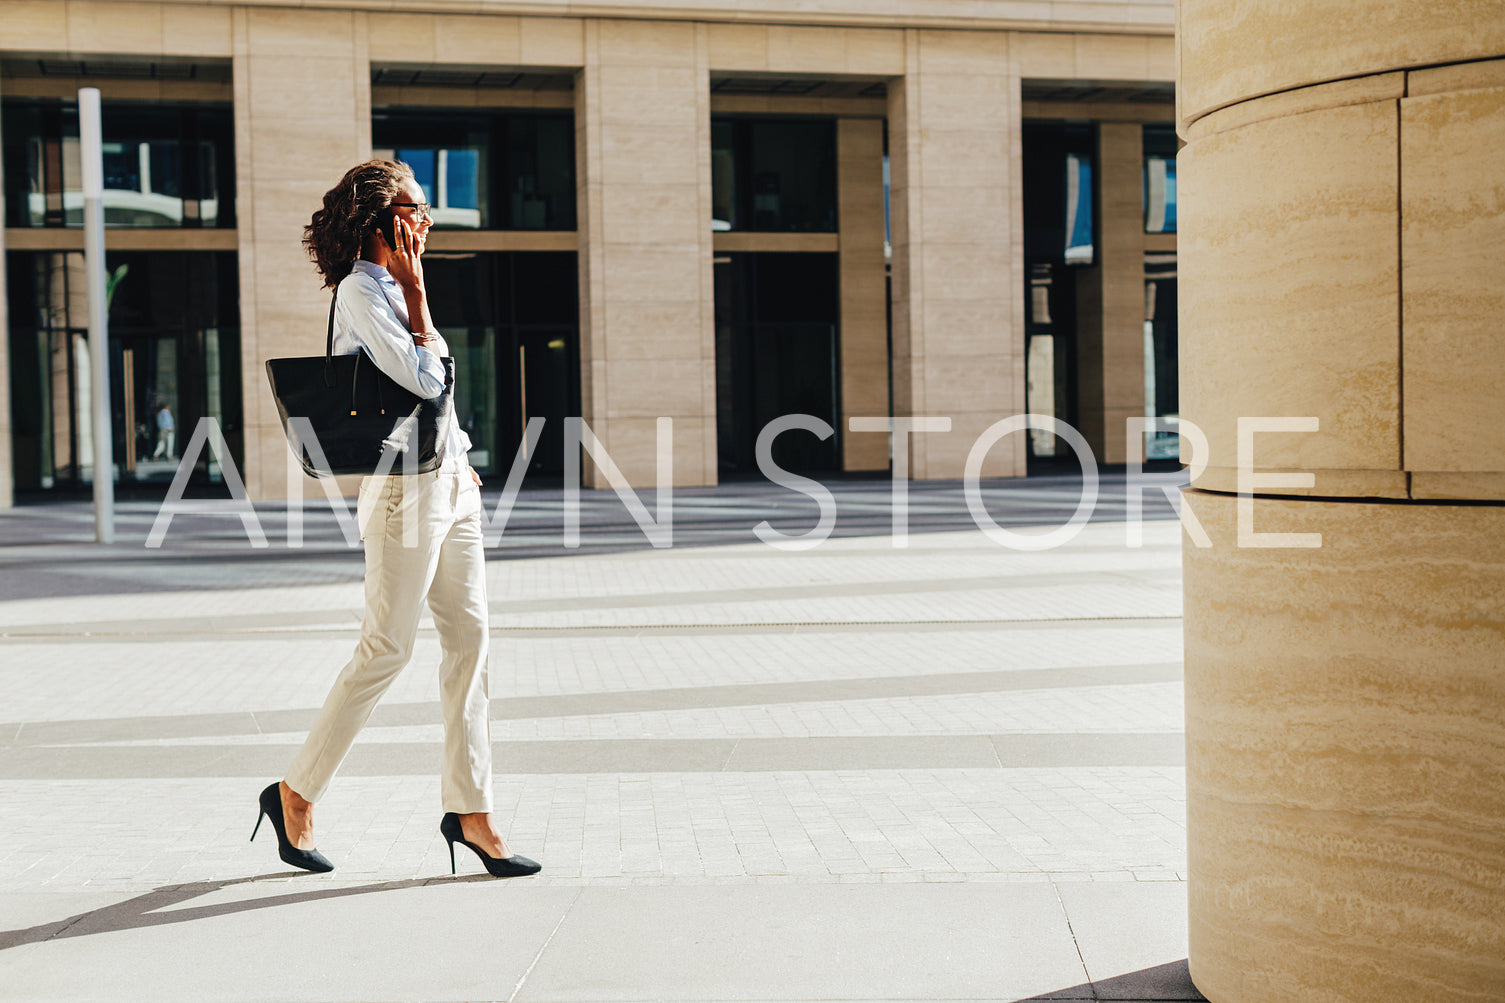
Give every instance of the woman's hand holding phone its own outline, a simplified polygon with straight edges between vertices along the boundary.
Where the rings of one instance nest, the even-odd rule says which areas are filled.
[[[381,238],[388,246],[388,258],[387,269],[395,281],[406,290],[410,288],[423,289],[420,240],[416,232],[407,220],[395,214],[390,219],[391,229],[384,227],[378,229]]]
[[[428,308],[421,261],[422,238],[407,220],[394,213],[390,220],[390,234],[387,227],[378,228],[379,237],[388,249],[386,269],[403,291],[409,313],[409,327],[414,333],[414,341],[421,346],[428,343],[426,333],[436,330]]]

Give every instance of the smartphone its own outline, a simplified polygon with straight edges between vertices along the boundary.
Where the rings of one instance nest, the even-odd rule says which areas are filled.
[[[385,216],[377,225],[377,229],[385,238],[389,249],[395,249],[398,245],[396,233],[396,213],[389,210]]]

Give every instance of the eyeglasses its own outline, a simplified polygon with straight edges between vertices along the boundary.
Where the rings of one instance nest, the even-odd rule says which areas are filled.
[[[406,202],[393,202],[389,204],[393,207],[407,207],[413,209],[415,217],[421,216],[425,218],[432,219],[431,212],[432,207],[431,203],[424,202],[420,203]]]

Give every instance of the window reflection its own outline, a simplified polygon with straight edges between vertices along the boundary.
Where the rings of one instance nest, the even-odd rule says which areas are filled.
[[[432,217],[435,227],[477,229],[482,227],[482,213],[479,199],[481,150],[473,148],[450,149],[403,146],[390,151],[379,151],[378,155],[406,163],[414,171],[414,176],[432,207]]]
[[[1144,171],[1145,205],[1145,232],[1150,233],[1175,233],[1177,228],[1176,173],[1176,162],[1174,158],[1146,156]]]
[[[1092,160],[1085,155],[1067,154],[1066,159],[1066,212],[1064,261],[1070,264],[1092,265],[1094,258]]]
[[[399,160],[410,166],[427,200],[434,206],[433,217],[436,228],[540,230],[573,229],[575,225],[573,122],[571,115],[527,113],[455,115],[393,110],[373,115],[374,156]]]
[[[106,226],[114,228],[168,228],[233,226],[231,116],[228,107],[207,105],[149,106],[104,102],[102,109],[103,206]],[[17,99],[4,102],[4,150],[8,225],[16,227],[81,227],[83,220],[82,165],[76,102],[51,99]]]
[[[425,275],[435,322],[443,334],[456,364],[455,415],[473,442],[468,460],[481,474],[508,474],[517,455],[529,419],[544,417],[543,435],[524,466],[528,474],[562,474],[564,453],[563,418],[579,414],[578,277],[574,252],[430,252],[425,255]]]
[[[13,412],[13,468],[17,490],[72,488],[91,482],[102,454],[117,482],[168,483],[175,475],[187,439],[202,417],[215,417],[238,459],[241,446],[241,390],[237,261],[234,252],[107,252],[112,443],[104,450],[94,440],[90,412],[92,371],[87,329],[86,273],[83,253],[11,251],[7,256],[7,293],[11,305],[9,339]],[[194,480],[218,480],[219,462],[206,451],[198,456]]]
[[[784,118],[766,119],[719,117],[712,120],[712,229],[722,231],[801,232],[836,232],[837,224],[835,124],[833,120]]]
[[[1177,228],[1176,155],[1179,143],[1171,126],[1146,125],[1144,129],[1144,168],[1143,175],[1145,226],[1145,233],[1175,233]]]
[[[1145,395],[1145,415],[1151,418],[1157,417],[1174,420],[1179,417],[1179,377],[1177,302],[1177,257],[1175,252],[1152,252],[1145,255],[1146,293],[1144,331]],[[1176,459],[1179,454],[1179,436],[1168,428],[1147,431],[1146,459]]]

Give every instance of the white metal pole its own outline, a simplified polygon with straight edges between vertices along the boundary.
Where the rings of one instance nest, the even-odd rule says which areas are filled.
[[[114,543],[113,439],[111,426],[108,327],[104,238],[102,145],[100,93],[97,88],[85,87],[78,90],[85,244],[85,268],[87,279],[88,323],[91,369],[93,444],[93,490],[97,542]]]

